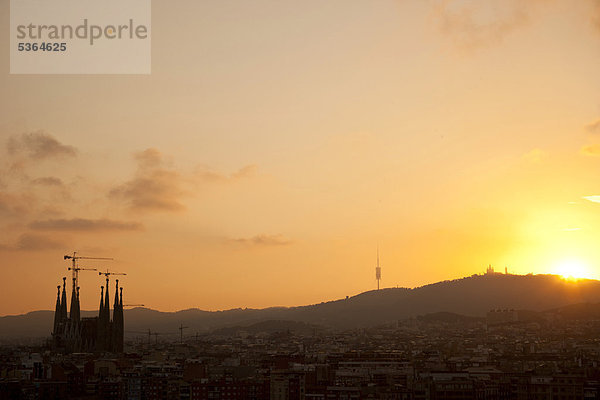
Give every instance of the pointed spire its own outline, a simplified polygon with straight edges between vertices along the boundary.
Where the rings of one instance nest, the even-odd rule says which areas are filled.
[[[75,317],[77,321],[79,321],[81,316],[80,314],[81,310],[80,303],[80,298],[79,294],[80,288],[79,285],[76,289],[76,297],[75,310],[76,314]]]
[[[117,295],[115,298],[115,307],[113,315],[112,334],[112,350],[119,353],[123,351],[124,325],[123,305],[122,292],[123,288],[120,286],[120,299]]]
[[[63,287],[61,299],[61,321],[65,321],[68,319],[67,310],[67,305],[66,284],[66,277],[63,277]]]
[[[57,329],[60,322],[61,305],[60,302],[60,285],[58,285],[57,288],[57,296],[55,309],[54,320],[54,326],[53,333],[55,334],[57,333]]]
[[[105,313],[104,317],[107,324],[110,320],[110,312],[109,293],[109,279],[107,276],[106,281],[106,288],[104,305],[105,309]]]
[[[105,349],[105,321],[104,314],[105,316],[104,295],[104,286],[101,286],[101,292],[99,312],[97,328],[97,333],[96,342],[97,350],[102,351]]]
[[[101,293],[99,311],[99,318],[100,320],[103,318],[104,306],[103,300],[104,296],[104,286],[101,286]]]
[[[74,277],[73,280],[72,291],[70,309],[69,313],[71,320],[75,321],[80,319],[79,318],[76,309],[77,296],[76,287],[76,281]]]
[[[104,330],[103,334],[104,336],[104,346],[105,351],[112,351],[112,336],[111,338],[112,333],[110,317],[109,289],[109,279],[107,275],[106,280],[105,305],[104,314],[104,318],[103,322]]]
[[[114,310],[118,310],[117,309],[119,305],[119,281],[117,278],[116,281],[115,295],[114,302]]]

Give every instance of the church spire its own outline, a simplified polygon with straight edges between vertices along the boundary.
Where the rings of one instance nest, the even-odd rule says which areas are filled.
[[[118,279],[117,282],[115,297],[115,303],[113,315],[112,332],[112,350],[115,352],[123,352],[124,321],[123,314],[122,291],[122,287],[118,288]],[[120,298],[119,295],[119,290],[120,292]]]
[[[80,313],[81,311],[80,302],[80,298],[79,291],[80,293],[80,288],[81,287],[77,286],[76,291],[76,301],[75,308],[76,316],[76,320],[79,321],[81,317]]]
[[[104,295],[104,286],[101,286],[101,293],[99,309],[99,319],[102,320],[103,316],[104,305],[103,301]]]
[[[115,294],[114,303],[114,310],[116,311],[119,305],[119,281],[117,278],[116,280]]]
[[[106,281],[106,288],[104,306],[104,315],[105,323],[108,325],[110,321],[110,313],[109,292],[109,279],[107,276]]]
[[[61,305],[60,302],[60,285],[58,285],[57,288],[57,296],[55,309],[54,320],[54,326],[53,333],[55,334],[57,333],[57,329],[60,322]]]
[[[61,321],[66,321],[68,317],[67,312],[67,305],[66,284],[66,277],[63,277],[63,287],[61,299]]]
[[[77,310],[77,302],[78,302],[76,286],[76,280],[77,279],[73,278],[73,283],[71,299],[70,310],[70,318],[73,322],[79,320],[79,316]]]
[[[104,337],[103,339],[104,343],[104,351],[112,351],[112,328],[110,318],[109,288],[109,279],[107,275],[106,280],[106,287],[104,304],[105,304],[103,321],[101,323],[104,329],[102,333]]]
[[[106,349],[106,338],[105,336],[106,328],[104,320],[104,313],[106,312],[106,308],[104,304],[104,286],[100,286],[100,311],[98,314],[98,328],[96,331],[96,346],[98,350],[103,351]]]

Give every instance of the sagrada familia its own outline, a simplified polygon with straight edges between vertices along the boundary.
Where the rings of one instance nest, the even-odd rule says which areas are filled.
[[[106,293],[102,285],[99,312],[98,317],[81,317],[80,312],[79,287],[77,287],[74,278],[69,315],[67,311],[66,278],[63,278],[62,296],[59,285],[57,296],[52,337],[53,347],[55,351],[66,353],[81,352],[109,352],[118,353],[123,352],[124,324],[123,313],[123,300],[122,287],[119,291],[118,280],[116,280],[116,284],[112,320],[110,318],[109,286],[109,278],[106,279]]]

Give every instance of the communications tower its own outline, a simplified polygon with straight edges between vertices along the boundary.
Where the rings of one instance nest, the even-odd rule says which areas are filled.
[[[377,260],[376,271],[377,289],[378,291],[380,288],[381,272],[381,268],[379,262],[379,250],[377,246]]]

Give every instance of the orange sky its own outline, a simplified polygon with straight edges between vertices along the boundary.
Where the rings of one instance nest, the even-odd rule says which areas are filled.
[[[33,76],[8,74],[8,29],[0,33],[0,262],[3,278],[0,294],[0,315],[53,308],[57,284],[68,271],[62,256],[77,250],[83,255],[113,257],[116,261],[84,264],[128,273],[122,281],[126,301],[166,311],[187,308],[218,309],[306,304],[344,297],[375,288],[375,249],[379,243],[383,272],[382,286],[414,286],[483,272],[488,264],[517,273],[562,273],[572,267],[577,275],[600,278],[600,197],[600,171],[600,5],[599,1],[519,0],[463,1],[182,1],[153,3],[151,76]],[[93,273],[81,273],[82,308],[97,308],[101,278]],[[8,0],[0,1],[2,26],[9,26]]]

